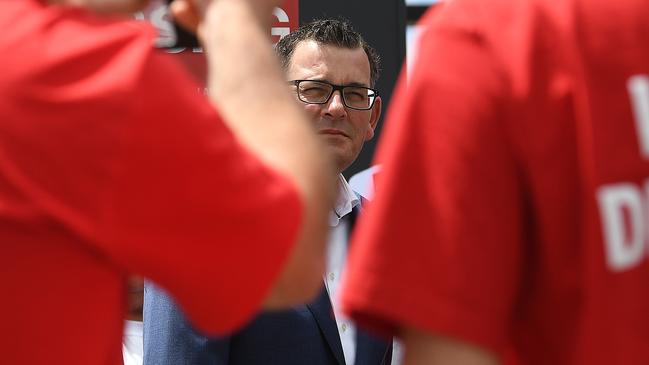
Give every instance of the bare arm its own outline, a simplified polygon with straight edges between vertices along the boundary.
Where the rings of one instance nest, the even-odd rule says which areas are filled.
[[[406,328],[403,333],[402,336],[405,347],[405,365],[495,365],[501,364],[493,355],[475,346],[446,337],[433,335],[411,328]]]
[[[239,139],[245,145],[263,161],[292,180],[300,192],[304,206],[301,229],[292,253],[280,276],[265,303],[266,308],[276,308],[306,301],[315,295],[321,284],[321,276],[324,269],[324,249],[327,231],[326,219],[333,196],[336,175],[331,162],[326,159],[310,123],[291,97],[269,39],[269,25],[272,10],[278,1],[274,0],[216,0],[197,4],[206,6],[203,11],[195,11],[191,2],[178,2],[173,10],[177,18],[191,29],[198,26],[199,34],[208,57],[210,99],[217,104],[225,122]]]

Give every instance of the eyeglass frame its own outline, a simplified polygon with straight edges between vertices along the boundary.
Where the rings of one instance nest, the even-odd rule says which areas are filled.
[[[296,86],[296,93],[300,101],[307,104],[313,104],[320,105],[327,104],[331,99],[335,91],[339,91],[340,93],[342,102],[345,107],[355,110],[364,111],[371,110],[379,96],[378,90],[364,86],[358,85],[338,85],[322,80],[313,80],[301,79],[299,80],[292,80],[287,82],[290,84]],[[331,91],[327,98],[322,102],[312,102],[304,100],[301,98],[299,90],[299,84],[302,82],[315,82],[324,84],[328,85],[332,87]],[[375,94],[367,97],[372,97],[369,107],[365,108],[359,108],[348,105],[345,99],[343,90],[346,88],[361,88],[366,89]]]

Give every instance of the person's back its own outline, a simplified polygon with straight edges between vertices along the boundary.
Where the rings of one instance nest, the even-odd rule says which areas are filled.
[[[595,2],[586,0],[470,1],[449,1],[425,20],[419,56],[407,90],[403,90],[390,115],[378,159],[385,164],[374,203],[360,229],[352,254],[350,280],[345,299],[346,307],[359,322],[388,330],[411,328],[474,345],[509,362],[528,364],[646,364],[649,360],[649,297],[643,292],[649,272],[646,219],[648,210],[644,181],[649,175],[649,86],[649,3],[638,0]],[[424,359],[437,349],[432,341],[415,343],[412,337],[405,331],[408,363]],[[428,198],[403,204],[397,192],[405,187]],[[392,287],[380,279],[389,273],[399,278]],[[390,300],[392,309],[375,304]],[[394,261],[408,265],[395,271]],[[480,355],[481,363],[493,363]],[[408,288],[395,284],[409,282]]]
[[[582,283],[581,302],[575,325],[578,329],[574,336],[575,358],[581,364],[644,364],[649,362],[649,297],[644,289],[649,276],[649,179],[649,42],[649,2],[634,0],[607,2],[592,2],[581,0],[575,6],[575,29],[573,35],[577,49],[582,92],[576,102],[578,153],[580,164],[580,192],[587,194],[582,201],[581,228],[578,268]]]

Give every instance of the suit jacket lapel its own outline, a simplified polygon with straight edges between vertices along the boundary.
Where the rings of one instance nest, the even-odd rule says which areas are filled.
[[[339,335],[335,318],[328,294],[326,288],[324,288],[318,297],[317,300],[307,305],[315,319],[334,356],[340,365],[345,365],[344,355],[341,342]]]
[[[324,287],[316,300],[310,304],[307,304],[307,308],[310,310],[318,325],[322,334],[330,348],[339,365],[346,365],[343,352],[342,345],[330,300],[326,287]],[[361,209],[360,205],[355,207],[354,207],[348,218],[350,222],[348,229],[352,228]],[[364,199],[359,195],[362,204]]]

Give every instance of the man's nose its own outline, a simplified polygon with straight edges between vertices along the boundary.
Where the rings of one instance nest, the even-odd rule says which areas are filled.
[[[326,106],[326,114],[330,116],[335,119],[346,117],[347,111],[343,101],[342,93],[337,89],[332,95]]]

